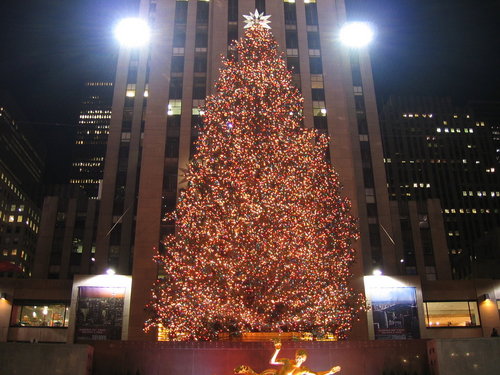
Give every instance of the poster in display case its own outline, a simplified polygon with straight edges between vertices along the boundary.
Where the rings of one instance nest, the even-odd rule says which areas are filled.
[[[420,338],[416,292],[416,287],[383,287],[379,288],[372,288],[370,292],[375,339],[416,339]]]
[[[125,288],[121,287],[104,287],[82,286],[78,288],[78,297],[76,315],[76,320],[75,341],[79,342],[93,340],[120,340],[122,330],[125,292]]]

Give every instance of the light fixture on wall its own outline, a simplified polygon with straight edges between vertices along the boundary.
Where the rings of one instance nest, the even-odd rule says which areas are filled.
[[[6,300],[7,298],[7,293],[3,292],[1,293],[0,294],[0,300]]]
[[[490,299],[490,297],[488,293],[484,293],[486,294],[483,294],[478,297],[478,301],[481,302],[483,302]]]

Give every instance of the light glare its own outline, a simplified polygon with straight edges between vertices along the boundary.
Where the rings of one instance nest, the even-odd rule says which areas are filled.
[[[350,47],[356,48],[360,48],[366,46],[373,40],[374,34],[373,30],[367,23],[359,22],[350,22],[352,23],[347,23],[341,28],[340,33],[340,39],[343,44]]]
[[[126,47],[139,47],[144,45],[148,43],[150,39],[150,29],[147,23],[143,19],[137,18],[126,18],[119,22],[115,29],[115,36],[120,43],[122,45]]]

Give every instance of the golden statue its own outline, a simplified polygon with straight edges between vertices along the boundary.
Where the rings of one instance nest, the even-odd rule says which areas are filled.
[[[275,341],[275,352],[270,361],[270,364],[275,365],[282,365],[281,369],[269,369],[265,370],[259,374],[248,366],[244,365],[235,368],[234,374],[243,375],[328,375],[336,373],[341,370],[341,366],[334,366],[331,370],[317,372],[313,371],[302,365],[307,358],[307,354],[305,350],[301,349],[296,350],[295,360],[284,358],[276,358],[282,346],[281,342],[279,341]]]

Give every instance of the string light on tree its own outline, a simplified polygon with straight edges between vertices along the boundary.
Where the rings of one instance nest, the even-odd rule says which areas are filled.
[[[311,332],[319,336],[329,333],[344,339],[363,300],[349,287],[350,267],[354,261],[353,243],[357,238],[356,220],[350,215],[350,201],[342,195],[338,176],[325,157],[330,139],[314,130],[301,128],[303,99],[295,86],[270,31],[268,17],[257,11],[246,18],[247,24],[244,37],[234,45],[238,56],[224,59],[214,95],[207,98],[196,153],[186,172],[187,188],[180,195],[175,211],[164,219],[176,224],[176,234],[167,236],[163,242],[164,248],[155,258],[165,276],[158,279],[153,288],[151,304],[147,305],[152,317],[146,322],[146,330],[161,324],[171,340],[214,340],[221,333],[233,333],[267,331],[290,331]]]

